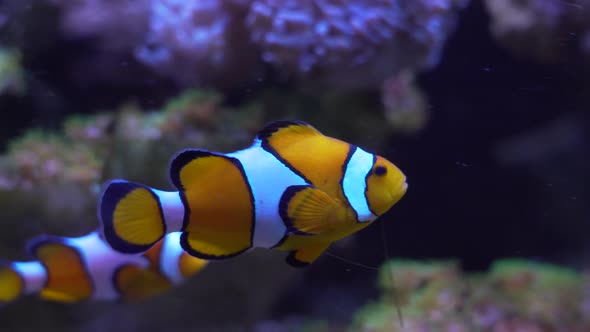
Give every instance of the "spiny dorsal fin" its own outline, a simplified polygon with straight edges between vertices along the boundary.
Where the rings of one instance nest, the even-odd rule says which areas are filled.
[[[299,139],[303,136],[308,136],[323,135],[319,131],[307,123],[299,120],[282,120],[269,123],[258,132],[257,138],[264,142],[264,141],[275,140],[288,140],[294,138]]]

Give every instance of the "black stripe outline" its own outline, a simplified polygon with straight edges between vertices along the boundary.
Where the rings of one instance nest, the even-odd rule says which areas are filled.
[[[268,124],[264,127],[258,132],[257,137],[261,142],[261,147],[266,151],[271,154],[285,166],[291,170],[294,173],[299,176],[308,184],[313,184],[308,178],[285,159],[271,146],[269,142],[269,138],[275,133],[282,129],[292,126],[299,126],[303,125],[317,130],[308,124],[302,121],[296,120],[282,120],[280,121],[276,121]]]
[[[365,177],[365,187],[364,196],[368,206],[369,210],[373,215],[378,217],[378,215],[376,214],[371,206],[371,203],[368,198],[367,194],[369,189],[368,182],[370,176],[374,173],[373,170],[377,161],[377,156],[373,154],[373,162],[371,167],[370,170]],[[363,223],[367,221],[362,222]]]
[[[342,191],[342,193],[346,200],[346,205],[354,212],[357,223],[360,223],[358,213],[351,204],[349,199],[346,195],[346,193],[343,186],[343,182],[346,175],[346,172],[351,159],[355,152],[357,151],[358,147],[354,145],[350,144],[349,145],[349,150],[345,159],[341,167],[342,176],[339,182],[340,187]]]
[[[178,153],[174,159],[170,162],[170,178],[173,184],[180,192],[180,196],[185,208],[182,230],[183,232],[180,239],[180,243],[183,249],[191,255],[199,258],[211,260],[229,258],[240,254],[250,249],[253,245],[256,220],[256,206],[252,189],[246,173],[240,160],[236,158],[227,156],[223,154],[200,149],[187,149]],[[238,252],[220,256],[205,254],[191,248],[188,242],[188,234],[190,233],[185,231],[190,221],[190,207],[184,193],[185,189],[180,178],[180,172],[183,167],[197,158],[209,157],[214,156],[224,158],[232,163],[239,171],[248,190],[249,199],[252,209],[250,232],[250,242],[248,247]]]
[[[279,201],[279,215],[283,222],[286,227],[286,235],[293,234],[307,236],[315,235],[311,233],[304,232],[298,229],[294,226],[292,221],[288,214],[288,206],[293,197],[299,192],[308,188],[316,188],[311,185],[291,185],[284,191]]]

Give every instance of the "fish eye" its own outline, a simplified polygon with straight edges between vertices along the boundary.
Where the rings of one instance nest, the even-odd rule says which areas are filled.
[[[377,176],[384,176],[387,172],[387,168],[384,166],[376,166],[374,170],[374,174]]]

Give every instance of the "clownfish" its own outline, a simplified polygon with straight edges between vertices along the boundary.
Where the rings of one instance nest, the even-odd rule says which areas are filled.
[[[104,185],[98,207],[98,213],[105,240],[116,250],[125,253],[140,253],[147,250],[167,234],[181,231],[180,244],[184,250],[195,257],[211,260],[233,257],[255,247],[271,248],[290,252],[286,260],[290,265],[298,267],[312,263],[335,241],[365,228],[401,199],[407,188],[406,178],[399,168],[384,158],[367,152],[359,147],[324,135],[309,124],[299,121],[280,121],[269,124],[259,131],[252,145],[246,149],[227,154],[198,149],[189,149],[179,152],[169,165],[169,176],[177,191],[164,191],[120,179],[112,180]]]
[[[142,255],[130,255],[117,252],[111,249],[102,239],[99,232],[95,231],[81,237],[71,238],[42,235],[30,240],[27,245],[29,250],[36,260],[32,261],[6,262],[0,263],[0,303],[7,303],[29,294],[38,294],[43,299],[60,302],[75,302],[85,300],[137,300],[161,293],[193,275],[206,266],[207,261],[186,254],[179,245],[179,234],[170,234]]]

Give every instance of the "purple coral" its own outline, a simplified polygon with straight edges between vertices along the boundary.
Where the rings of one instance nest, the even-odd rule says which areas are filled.
[[[317,70],[332,72],[346,71],[360,67],[373,75],[377,74],[372,84],[378,84],[384,79],[383,75],[391,75],[406,67],[416,69],[424,68],[436,64],[440,57],[440,51],[453,24],[456,11],[463,2],[451,0],[429,0],[415,1],[393,0],[307,0],[303,1],[287,0],[254,0],[251,6],[245,23],[251,31],[251,38],[260,47],[263,60],[291,73],[304,74]]]
[[[77,38],[86,37],[99,37],[103,47],[107,50],[128,50],[134,43],[138,43],[144,36],[148,24],[149,2],[142,0],[47,0],[62,9],[62,29],[68,36]]]
[[[200,1],[167,0],[156,0],[151,3],[150,25],[145,41],[137,48],[135,54],[139,60],[160,72],[171,76],[182,82],[207,82],[215,79],[221,73],[228,72],[226,66],[236,67],[231,65],[237,61],[235,52],[241,52],[240,56],[243,60],[248,51],[246,44],[235,38],[237,32],[235,25],[240,15],[243,2],[233,1],[204,0]]]
[[[262,64],[272,64],[279,73],[306,78],[321,76],[321,82],[340,87],[379,87],[384,79],[406,68],[413,70],[427,68],[437,63],[443,45],[454,24],[456,12],[467,0],[226,0],[152,0],[148,1],[130,0],[126,1],[104,0],[49,0],[63,8],[63,25],[68,33],[78,36],[99,36],[112,48],[125,49],[143,63],[160,73],[186,85],[196,84],[234,87],[249,78],[256,77]]]

